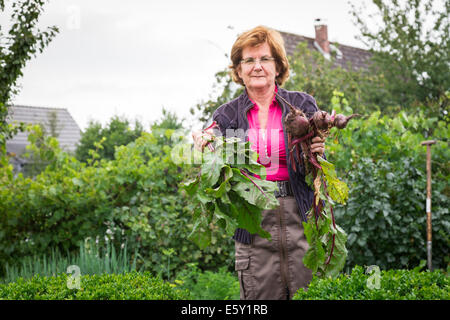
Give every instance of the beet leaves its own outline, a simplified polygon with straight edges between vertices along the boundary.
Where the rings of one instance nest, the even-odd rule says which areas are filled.
[[[200,172],[195,178],[181,185],[191,198],[195,206],[193,214],[194,222],[193,229],[188,238],[194,242],[202,249],[208,246],[211,242],[211,229],[219,228],[230,236],[234,234],[235,228],[244,228],[252,234],[258,234],[264,238],[270,239],[270,233],[261,228],[262,210],[276,208],[279,204],[273,193],[278,188],[275,182],[265,180],[266,168],[257,162],[258,155],[250,148],[250,142],[243,143],[237,138],[214,137],[214,148],[212,143],[202,152],[198,151],[197,156],[201,157]],[[252,175],[259,175],[260,179]]]

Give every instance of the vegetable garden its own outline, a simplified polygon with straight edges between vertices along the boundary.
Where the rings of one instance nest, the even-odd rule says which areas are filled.
[[[117,147],[113,160],[100,159],[94,149],[89,160],[85,163],[60,150],[54,138],[44,137],[38,126],[30,129],[30,151],[44,159],[50,164],[34,178],[15,174],[4,156],[0,173],[0,241],[1,277],[6,279],[6,265],[21,270],[21,262],[28,257],[50,257],[54,249],[64,254],[78,252],[82,242],[89,238],[97,241],[99,248],[110,244],[119,252],[125,243],[130,263],[134,262],[136,271],[147,272],[177,286],[176,280],[185,279],[193,291],[197,282],[190,273],[210,279],[218,272],[233,275],[233,243],[229,235],[218,227],[211,226],[208,240],[210,245],[202,248],[187,238],[194,228],[195,205],[190,194],[180,186],[198,170],[193,164],[174,163],[172,153],[179,143],[180,131],[166,130],[164,136],[147,133],[125,146]],[[434,129],[433,138],[439,142],[433,147],[433,266],[445,275],[449,262],[449,249],[448,172],[450,155],[446,140],[449,135],[449,125],[443,121],[402,112],[395,117],[382,116],[378,111],[367,117],[352,119],[344,130],[330,130],[326,152],[327,160],[335,164],[337,174],[349,187],[347,205],[335,204],[334,211],[336,221],[348,235],[346,246],[348,253],[343,272],[349,275],[356,265],[363,266],[376,265],[386,272],[390,269],[412,269],[426,259],[425,184],[425,150],[420,144],[426,137],[421,133],[430,128]],[[340,113],[349,114],[353,112],[342,95],[336,92],[333,101],[333,109]],[[217,296],[232,298],[236,291],[235,277],[223,278],[228,280],[229,292]],[[188,268],[189,263],[197,263],[196,272]],[[445,279],[443,286],[449,286]],[[3,298],[11,297],[9,292]]]

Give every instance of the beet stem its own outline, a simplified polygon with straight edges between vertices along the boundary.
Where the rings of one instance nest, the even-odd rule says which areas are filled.
[[[280,95],[279,96],[278,92],[275,92],[275,95],[279,98],[290,107],[292,112],[295,112],[293,111],[297,109],[293,106],[285,99]]]
[[[299,143],[313,136],[314,132],[314,131],[309,132],[311,133],[306,134],[306,135],[296,139],[292,141],[293,146],[294,145]]]
[[[333,253],[335,244],[335,234],[333,234],[332,239],[332,246],[330,252],[330,254],[326,262],[326,266],[327,265],[330,263]],[[330,210],[333,226],[336,229],[335,219],[332,205],[330,203]],[[323,180],[324,187],[324,191],[327,197],[329,196],[327,190],[327,186],[325,180]]]

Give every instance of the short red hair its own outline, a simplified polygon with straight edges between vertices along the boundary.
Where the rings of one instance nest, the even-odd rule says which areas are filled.
[[[276,78],[277,85],[282,85],[289,77],[289,64],[284,45],[284,41],[280,33],[277,31],[264,26],[258,26],[239,35],[232,48],[231,53],[231,64],[229,67],[231,70],[232,80],[244,86],[243,80],[239,77],[238,72],[241,66],[242,54],[243,49],[247,47],[255,47],[267,42],[271,50],[272,55],[275,59],[278,75]]]

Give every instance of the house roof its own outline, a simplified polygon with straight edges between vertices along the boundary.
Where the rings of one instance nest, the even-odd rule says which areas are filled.
[[[361,69],[361,68],[368,69],[369,60],[372,55],[369,51],[362,49],[350,46],[340,44],[336,43],[332,43],[337,47],[342,54],[341,58],[336,57],[332,57],[335,66],[339,66],[343,68],[347,69],[347,64],[350,62],[354,70]],[[286,54],[292,56],[294,53],[298,44],[301,42],[307,42],[307,47],[311,50],[318,50],[314,43],[316,39],[308,37],[291,33],[285,32],[280,31],[285,43]]]
[[[81,130],[70,114],[67,109],[61,108],[55,108],[39,107],[19,105],[9,106],[9,115],[7,121],[8,123],[21,122],[28,124],[40,124],[44,127],[47,134],[51,134],[53,130],[56,134],[61,148],[67,151],[74,151],[78,142],[81,138]],[[29,143],[27,139],[28,135],[26,132],[20,132],[11,139],[6,141],[7,152],[13,152],[17,155],[21,155],[25,150],[26,146]]]

